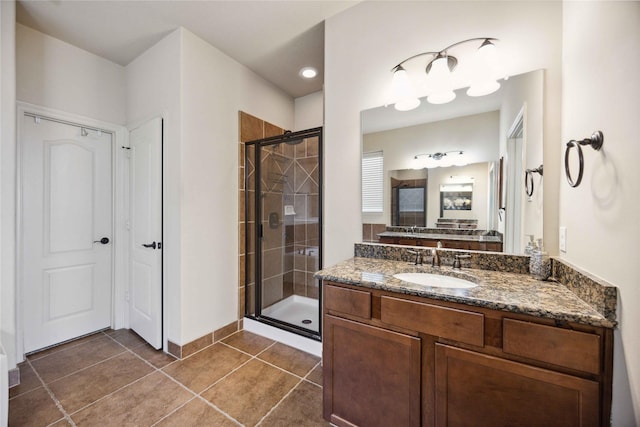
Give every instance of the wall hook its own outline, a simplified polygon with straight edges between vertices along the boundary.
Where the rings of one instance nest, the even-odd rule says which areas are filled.
[[[590,145],[594,150],[599,151],[603,144],[604,137],[602,131],[597,131],[592,134],[590,138],[586,138],[580,141],[572,140],[568,142],[564,158],[565,172],[569,185],[574,188],[580,185],[583,176],[584,168],[584,160],[581,145]],[[569,165],[569,153],[574,146],[577,149],[579,162],[578,178],[574,181],[571,175]]]

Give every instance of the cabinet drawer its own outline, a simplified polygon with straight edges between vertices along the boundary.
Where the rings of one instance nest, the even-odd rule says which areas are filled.
[[[593,334],[559,328],[504,318],[503,323],[503,352],[537,360],[594,374],[600,374],[600,336]]]
[[[330,285],[325,285],[323,292],[324,305],[327,310],[360,317],[366,319],[371,319],[371,293],[366,291],[361,291],[337,287]]]
[[[382,322],[435,336],[482,347],[484,343],[484,318],[483,314],[395,298],[383,296],[381,300],[381,318]]]

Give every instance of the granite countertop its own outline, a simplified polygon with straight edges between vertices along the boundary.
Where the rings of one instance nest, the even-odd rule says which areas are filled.
[[[501,236],[493,236],[475,235],[471,234],[467,235],[463,234],[452,234],[422,233],[414,233],[391,231],[386,231],[376,235],[379,237],[383,237],[421,239],[446,240],[465,241],[488,242],[502,242]]]
[[[612,328],[616,325],[559,282],[551,281],[539,281],[526,274],[509,273],[497,271],[464,268],[455,271],[449,266],[433,267],[429,265],[417,266],[407,262],[355,257],[316,272],[315,277],[327,281],[370,288],[487,308],[497,310],[531,315],[539,317]],[[418,285],[396,279],[393,275],[402,272],[420,272],[442,274],[462,278],[478,284],[477,287],[466,289],[438,288]]]

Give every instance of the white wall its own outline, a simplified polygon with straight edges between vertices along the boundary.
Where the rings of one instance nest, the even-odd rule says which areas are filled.
[[[180,346],[237,320],[238,280],[237,266],[238,146],[238,111],[244,111],[285,128],[293,126],[294,101],[238,63],[185,29],[179,28],[127,66],[127,121],[131,125],[160,114],[165,118],[164,139],[164,205],[165,325],[168,339]]]
[[[15,51],[15,1],[1,1],[0,6],[0,166],[1,170],[0,177],[0,341],[4,347],[7,355],[8,369],[16,368],[17,357],[16,350],[16,298],[15,275],[15,186],[16,124]]]
[[[327,20],[325,26],[325,223],[325,259],[327,266],[351,256],[354,242],[361,241],[360,172],[361,139],[360,134],[360,111],[387,104],[391,75],[390,68],[407,57],[426,50],[440,49],[452,43],[472,37],[492,36],[500,39],[499,48],[505,58],[506,73],[512,75],[543,68],[547,70],[545,85],[545,164],[558,162],[553,152],[560,142],[559,114],[560,104],[560,81],[562,4],[554,2],[395,2],[363,2]],[[557,241],[557,212],[545,214],[545,239],[552,248]],[[558,171],[551,168],[548,179],[552,182],[558,179]],[[381,28],[394,30],[381,32]],[[547,227],[554,232],[547,234]]]
[[[17,49],[17,100],[121,125],[125,123],[125,72],[124,67],[30,28],[17,23],[16,35]]]
[[[563,2],[563,70],[562,141],[586,138],[597,129],[604,132],[604,145],[600,152],[584,146],[585,169],[582,184],[576,188],[570,188],[563,174],[560,187],[560,224],[567,227],[567,253],[561,253],[562,258],[617,286],[620,297],[618,309],[619,327],[615,333],[614,363],[613,426],[640,426],[640,336],[638,329],[640,314],[637,305],[640,300],[640,271],[637,264],[639,255],[640,229],[637,213],[640,208],[640,169],[638,165],[640,157],[639,128],[640,108],[640,80],[637,76],[640,66],[640,2]],[[564,154],[564,144],[555,147],[553,154],[560,159]]]
[[[468,163],[474,163],[492,161],[497,161],[499,156],[499,113],[496,111],[472,115],[385,131],[371,133],[363,135],[363,152],[383,151],[384,161],[384,184],[383,210],[382,214],[362,213],[362,223],[383,223],[390,225],[390,179],[389,171],[412,168],[414,164],[414,156],[418,154],[425,154],[458,150],[464,151],[464,157]],[[439,208],[434,211],[430,210],[429,221],[434,223],[439,214]],[[436,200],[429,195],[428,203],[430,209],[435,203],[439,206],[439,194]],[[483,215],[486,221],[486,210]],[[431,170],[428,177],[432,176]]]
[[[295,99],[295,118],[294,131],[299,131],[323,126],[324,120],[324,95],[322,91],[318,91],[308,95],[301,97]]]
[[[223,326],[237,319],[238,283],[237,259],[238,251],[238,111],[241,110],[286,129],[291,129],[294,124],[294,102],[291,98],[243,66],[188,31],[183,29],[181,91],[182,104],[181,177],[181,273],[183,334],[181,343],[185,343]]]

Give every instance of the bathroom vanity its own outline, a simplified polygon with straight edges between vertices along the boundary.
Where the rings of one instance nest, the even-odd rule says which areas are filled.
[[[526,274],[474,269],[454,270],[450,267],[413,266],[406,262],[356,257],[319,272],[316,277],[323,279],[323,333],[324,418],[338,426],[587,426],[609,426],[611,400],[613,329],[615,324],[560,283],[536,281]],[[428,273],[459,277],[474,283],[472,288],[442,288],[406,282],[392,276],[401,272]]]

